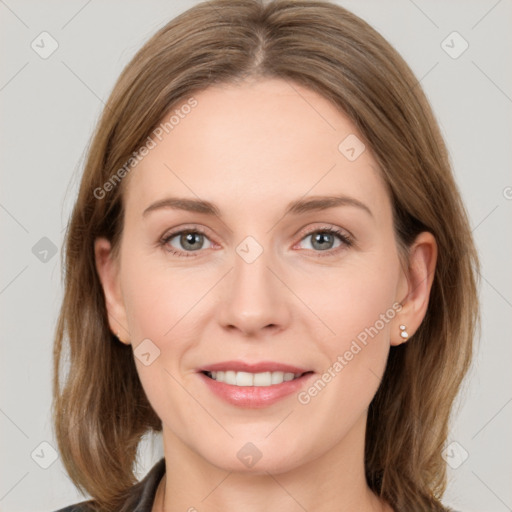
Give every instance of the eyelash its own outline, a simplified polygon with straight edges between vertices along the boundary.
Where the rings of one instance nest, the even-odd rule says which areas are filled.
[[[323,251],[313,251],[318,254],[318,257],[332,256],[345,248],[352,247],[355,243],[353,238],[336,228],[332,227],[322,227],[307,232],[301,237],[300,241],[307,237],[317,233],[336,235],[338,237],[345,247],[340,246],[336,248]],[[175,249],[168,245],[173,238],[184,233],[191,234],[201,234],[208,237],[205,231],[200,228],[194,227],[196,228],[184,229],[168,234],[161,239],[159,243],[168,252],[179,257],[195,257],[195,252],[201,252],[201,250],[195,251],[180,251]]]

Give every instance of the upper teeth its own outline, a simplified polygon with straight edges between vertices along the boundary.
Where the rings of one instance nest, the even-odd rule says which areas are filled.
[[[208,373],[212,379],[231,385],[242,386],[269,386],[292,380],[301,376],[302,374],[286,373],[281,371],[256,373],[228,371],[213,371]]]

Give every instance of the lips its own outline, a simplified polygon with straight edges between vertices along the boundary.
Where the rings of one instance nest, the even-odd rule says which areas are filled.
[[[299,391],[310,379],[315,372],[301,367],[274,362],[249,363],[237,361],[226,361],[205,366],[197,371],[201,379],[214,394],[233,405],[246,408],[260,408],[269,406],[286,397]]]
[[[309,369],[282,363],[266,361],[262,362],[249,363],[240,361],[227,361],[223,362],[212,364],[201,367],[198,371],[202,372],[225,371],[246,372],[251,373],[278,372],[298,374],[302,374],[312,370]]]

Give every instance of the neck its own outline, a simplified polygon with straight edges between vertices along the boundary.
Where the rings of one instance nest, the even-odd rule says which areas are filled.
[[[180,511],[201,512],[237,512],[241,509],[248,512],[263,512],[267,510],[279,510],[283,512],[294,512],[301,509],[319,512],[347,512],[355,510],[362,512],[393,512],[391,508],[373,494],[367,485],[364,472],[364,428],[355,428],[329,451],[312,460],[308,460],[299,466],[284,472],[261,466],[259,471],[244,471],[224,470],[210,463],[183,443],[171,432],[167,430],[164,423],[164,451],[166,462],[166,472],[160,483],[154,503],[153,512],[176,512]]]

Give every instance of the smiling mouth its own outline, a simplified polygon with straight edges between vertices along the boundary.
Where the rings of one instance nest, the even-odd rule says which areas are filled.
[[[246,387],[250,386],[257,387],[267,387],[298,379],[307,374],[314,373],[310,371],[296,374],[288,372],[279,371],[255,373],[240,371],[203,371],[202,373],[213,380],[230,385],[242,387]]]

